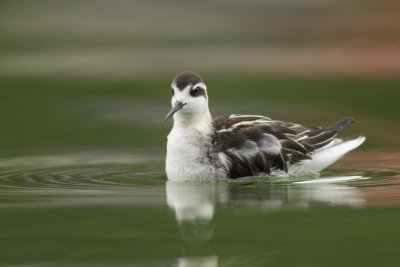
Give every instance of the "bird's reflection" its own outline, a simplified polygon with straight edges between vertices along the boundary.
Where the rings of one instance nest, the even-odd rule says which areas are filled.
[[[182,238],[189,243],[195,244],[204,243],[213,237],[213,230],[210,226],[210,223],[213,218],[216,204],[221,202],[220,198],[226,195],[228,187],[225,185],[217,183],[180,183],[168,181],[166,185],[166,193],[168,206],[175,211],[176,219],[180,229]]]
[[[168,181],[166,185],[166,193],[168,206],[174,211],[177,223],[180,229],[183,240],[192,244],[201,244],[206,242],[212,238],[214,231],[211,224],[217,208],[221,209],[225,207],[243,207],[260,211],[272,211],[282,209],[287,207],[294,208],[308,208],[314,206],[342,206],[354,208],[363,207],[365,202],[357,188],[336,183],[334,182],[346,180],[346,177],[332,177],[328,179],[320,179],[305,183],[290,183],[278,184],[249,182],[245,183],[180,183]],[[347,180],[356,179],[361,177],[347,177]]]
[[[238,255],[226,257],[220,257],[216,255],[210,255],[199,257],[184,257],[178,258],[173,266],[176,267],[216,267],[221,266],[228,267],[251,266],[269,266],[270,258],[269,253],[254,253],[250,254]]]
[[[212,255],[214,256],[194,257],[184,257],[177,259],[177,263],[176,267],[218,267],[218,256]]]

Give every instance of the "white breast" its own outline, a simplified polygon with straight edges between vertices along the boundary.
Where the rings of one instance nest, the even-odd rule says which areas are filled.
[[[201,132],[192,128],[188,128],[174,127],[168,136],[166,166],[166,172],[169,180],[174,181],[200,181],[213,180],[218,178],[222,178],[220,173],[214,166],[213,162],[211,162],[209,156],[211,143],[209,135],[207,132]]]

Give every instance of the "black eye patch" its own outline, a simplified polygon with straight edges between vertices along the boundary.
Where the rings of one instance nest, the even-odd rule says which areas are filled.
[[[202,96],[206,97],[205,91],[202,87],[196,86],[198,87],[191,88],[190,91],[190,95],[193,97]]]

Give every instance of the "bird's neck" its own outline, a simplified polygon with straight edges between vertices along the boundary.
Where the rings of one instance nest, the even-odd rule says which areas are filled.
[[[174,116],[174,128],[178,129],[193,130],[197,130],[204,133],[208,133],[211,131],[212,125],[212,117],[210,111],[207,109],[205,112],[191,116],[180,116],[177,113],[178,116]]]

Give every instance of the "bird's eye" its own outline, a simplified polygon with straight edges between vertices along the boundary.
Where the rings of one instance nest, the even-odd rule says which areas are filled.
[[[198,87],[194,87],[196,88],[192,88],[190,91],[191,96],[197,96],[199,94],[200,90],[200,88]]]

